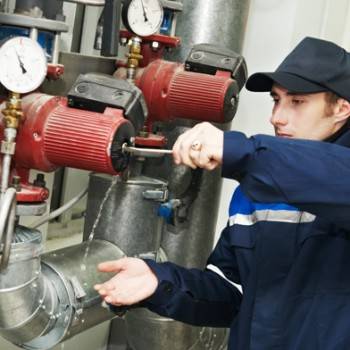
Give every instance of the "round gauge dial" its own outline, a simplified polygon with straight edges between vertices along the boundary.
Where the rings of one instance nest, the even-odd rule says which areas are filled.
[[[15,37],[6,41],[0,48],[0,83],[7,89],[13,92],[20,93],[28,93],[38,88],[45,79],[47,71],[47,62],[45,54],[40,45],[35,41],[27,37]]]
[[[125,27],[130,31],[140,36],[148,36],[154,34],[159,31],[161,25],[163,20],[163,8],[159,0],[128,0],[123,6],[122,16]]]

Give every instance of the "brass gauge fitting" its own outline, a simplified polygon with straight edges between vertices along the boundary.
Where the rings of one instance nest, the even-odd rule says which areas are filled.
[[[2,112],[4,116],[4,127],[7,128],[11,128],[18,129],[20,123],[23,117],[23,113],[21,104],[20,93],[10,92],[9,98],[8,99],[6,103],[6,107]]]
[[[136,70],[139,66],[139,62],[144,58],[141,54],[141,42],[142,42],[141,38],[140,38],[136,36],[131,38],[129,42],[129,53],[125,55],[128,57],[127,66],[127,78],[128,80],[133,82],[135,78]]]

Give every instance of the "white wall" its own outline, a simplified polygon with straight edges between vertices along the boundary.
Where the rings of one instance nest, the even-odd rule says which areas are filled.
[[[283,59],[300,40],[306,36],[312,36],[333,41],[349,50],[350,46],[350,0],[251,0],[247,29],[243,50],[243,54],[247,62],[249,75],[256,72],[274,71]],[[242,131],[248,135],[264,133],[272,135],[273,131],[268,122],[272,105],[271,99],[268,93],[252,93],[244,89],[240,96],[240,103],[237,114],[232,124],[232,129]],[[223,185],[222,196],[216,232],[218,237],[227,220],[228,207],[235,181],[225,180]]]

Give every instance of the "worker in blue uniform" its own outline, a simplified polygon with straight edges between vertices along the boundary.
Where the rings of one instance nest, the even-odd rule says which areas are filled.
[[[308,37],[301,41],[273,73],[255,73],[247,80],[246,88],[252,91],[270,91],[273,101],[272,121],[276,136],[257,135],[249,138],[236,131],[223,132],[208,123],[200,123],[179,137],[173,148],[175,163],[212,170],[221,164],[223,177],[237,179],[240,184],[235,191],[230,205],[228,223],[209,259],[205,270],[187,269],[171,263],[157,263],[151,260],[128,258],[99,264],[100,271],[117,273],[112,279],[95,287],[107,302],[116,306],[129,305],[140,302],[154,312],[191,324],[204,326],[231,327],[228,350],[298,350],[302,349],[343,350],[350,349],[350,126],[350,54],[340,47],[328,41]]]

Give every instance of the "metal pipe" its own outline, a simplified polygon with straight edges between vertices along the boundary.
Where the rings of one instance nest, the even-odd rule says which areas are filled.
[[[7,268],[10,255],[10,251],[13,234],[15,225],[16,207],[16,190],[13,188],[8,188],[5,193],[2,199],[0,214],[0,242],[4,241],[3,242],[2,252],[0,264],[0,272]],[[4,240],[3,238],[3,234],[6,229],[6,235]]]
[[[9,180],[10,174],[11,163],[12,155],[13,151],[9,149],[9,145],[14,143],[17,133],[17,129],[10,127],[12,128],[5,128],[4,133],[4,142],[2,146],[3,159],[2,163],[1,186],[1,195],[2,197],[8,187]]]
[[[71,2],[79,4],[95,6],[104,6],[105,4],[105,0],[66,0],[64,1]]]
[[[59,208],[51,212],[49,215],[42,217],[37,221],[30,225],[33,228],[37,228],[47,222],[59,216],[72,207],[86,195],[88,191],[88,190],[87,186],[85,189],[81,191],[78,195],[74,197],[69,201],[65,204]]]
[[[194,267],[203,268],[213,245],[221,184],[220,170],[212,172],[203,172],[202,176],[196,176],[192,171],[170,166],[168,157],[162,157],[163,164],[160,164],[159,159],[146,159],[142,174],[151,177],[155,176],[169,180],[169,190],[174,198],[180,199],[187,207],[185,220],[175,225],[168,224],[163,232],[161,245],[170,261],[186,267]],[[177,17],[176,35],[182,38],[182,43],[180,47],[166,54],[166,58],[173,61],[184,62],[194,44],[207,43],[218,45],[241,53],[250,0],[185,0],[183,4],[183,11]],[[128,346],[134,350],[143,350],[146,343],[151,350],[176,349],[186,350],[221,349],[225,346],[219,340],[224,330],[220,329],[211,330],[207,328],[203,329],[183,325],[149,313],[144,310],[133,310],[126,315],[126,322]],[[172,130],[169,124],[163,128],[169,128],[164,133],[169,142],[169,147],[172,143],[183,130]],[[199,334],[208,334],[213,334],[210,342],[206,343]],[[116,332],[117,322],[113,322],[111,329],[111,339]],[[177,124],[184,126],[184,122],[179,120]],[[222,128],[229,128],[229,124],[225,124]]]
[[[35,41],[39,40],[38,39],[38,29],[36,28],[31,28],[30,31],[30,38]]]
[[[143,148],[130,146],[126,143],[125,142],[122,146],[122,151],[128,153],[135,155],[141,156],[154,155],[166,155],[164,154],[172,155],[173,152],[172,149],[167,149],[147,148]]]
[[[18,239],[12,245],[12,252],[8,267],[1,276],[0,283],[0,334],[13,343],[27,349],[35,349],[39,350],[50,349],[59,343],[93,326],[114,318],[115,314],[103,305],[100,297],[93,287],[96,283],[102,283],[113,276],[113,274],[102,274],[97,271],[96,266],[107,258],[118,259],[125,255],[118,247],[106,241],[94,240],[48,253],[40,257],[42,248],[40,231],[25,228],[25,232],[16,235]]]
[[[170,60],[183,62],[192,48],[194,44],[205,43],[219,45],[237,52],[241,54],[250,3],[250,0],[188,0],[182,1],[183,9],[177,18],[176,35],[181,37],[181,46],[165,56]]]
[[[1,179],[1,196],[3,196],[5,192],[8,187],[10,170],[11,160],[12,156],[8,154],[4,154],[6,155],[3,155],[2,170],[3,168]]]
[[[55,33],[54,41],[53,45],[52,58],[52,64],[58,64],[59,59],[60,43],[60,35],[59,33]]]
[[[121,0],[106,0],[105,3],[103,25],[101,56],[113,57],[118,55],[119,33],[121,13],[121,7],[122,3]]]
[[[50,321],[50,313],[57,308],[58,302],[57,298],[53,298],[53,286],[51,281],[45,279],[40,272],[40,254],[42,250],[41,235],[40,231],[18,229],[16,242],[12,244],[11,249],[13,253],[10,258],[8,268],[2,272],[0,282],[0,332],[2,336],[14,343],[20,344],[38,336],[45,331]]]

